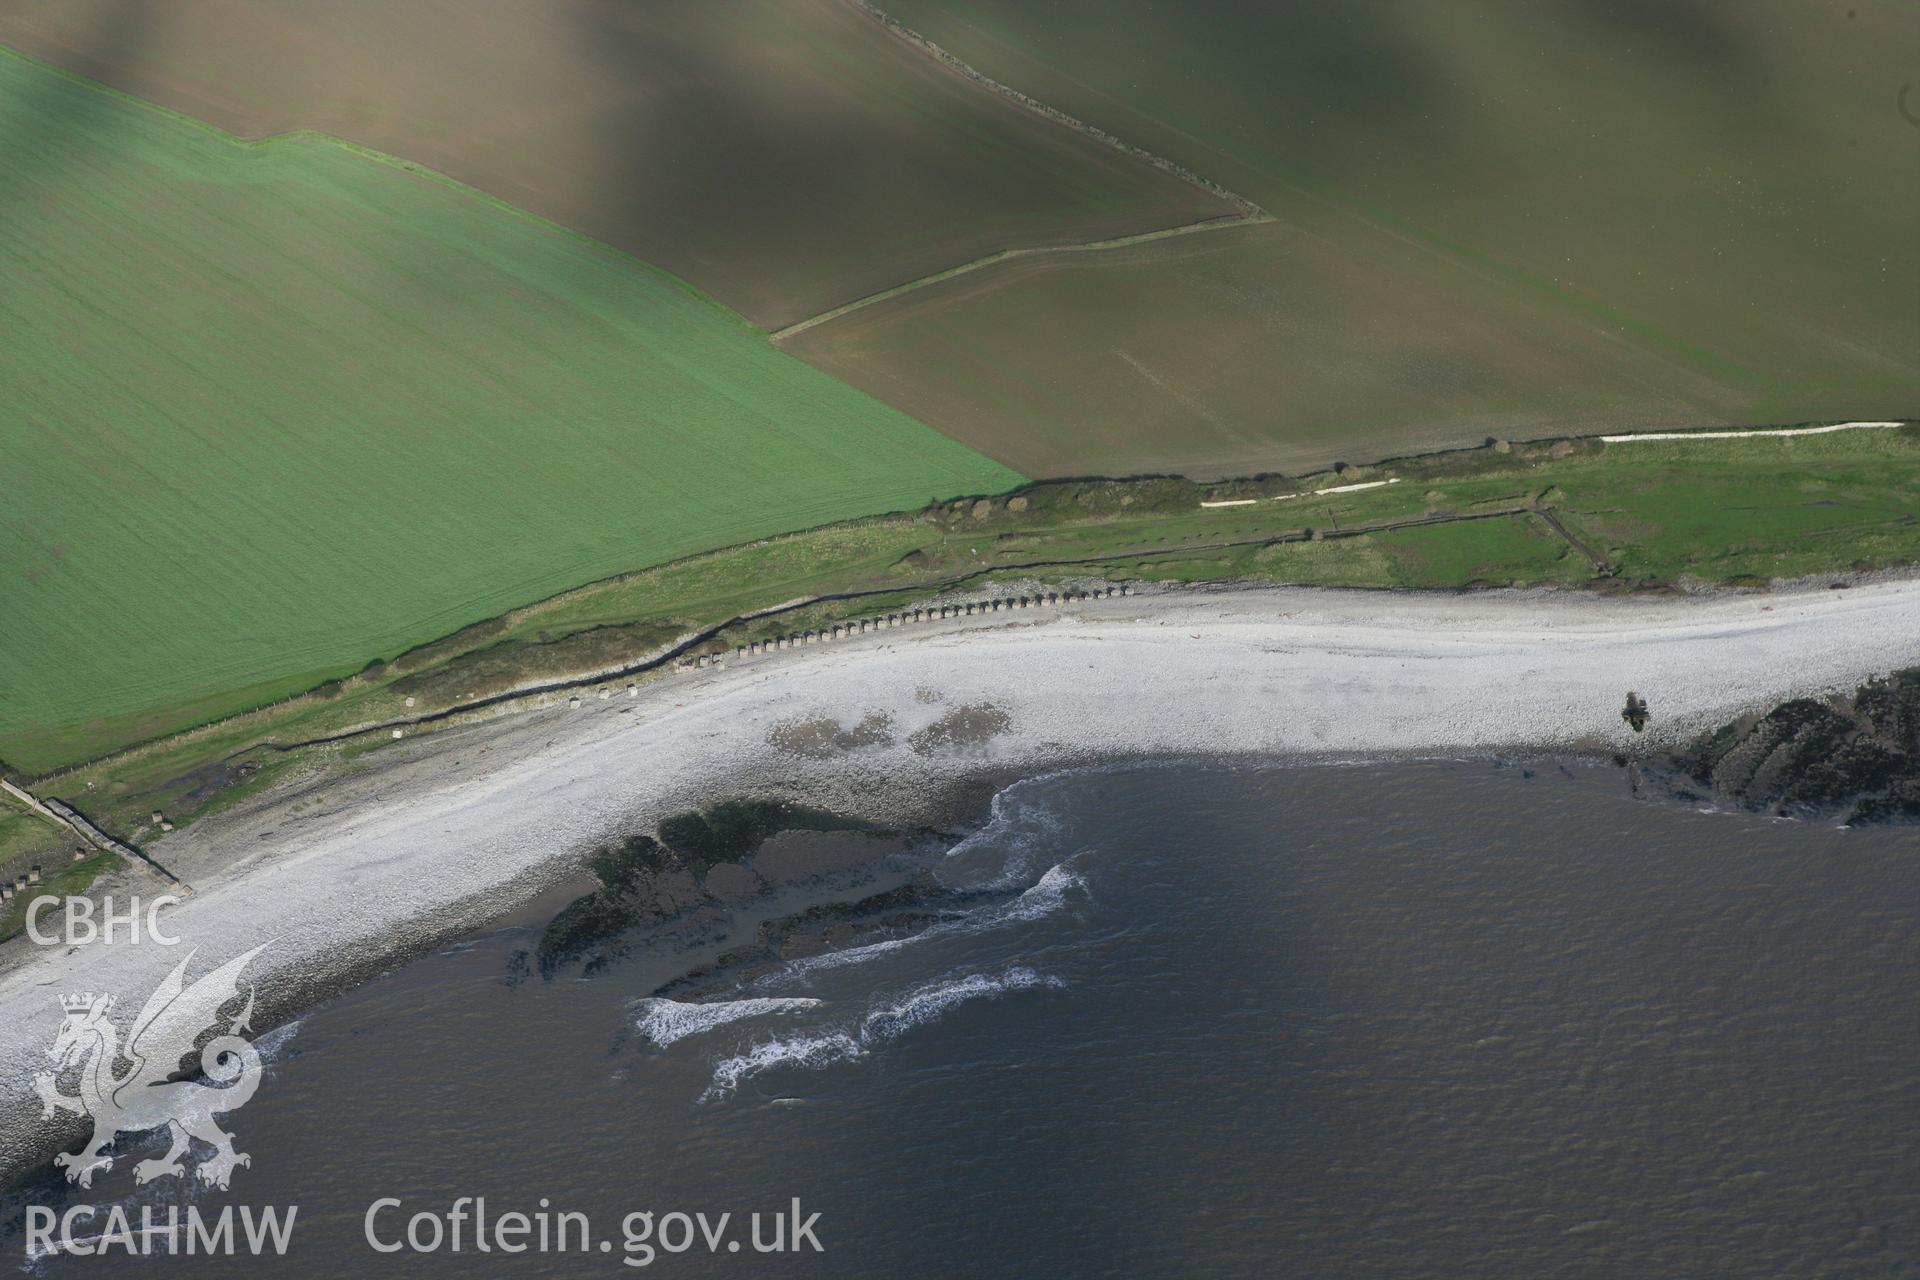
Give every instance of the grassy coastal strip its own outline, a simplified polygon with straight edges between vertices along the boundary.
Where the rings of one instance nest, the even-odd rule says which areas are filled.
[[[670,679],[679,660],[993,583],[1083,580],[1282,583],[1375,588],[1441,588],[1541,585],[1612,592],[1671,591],[1707,584],[1757,588],[1774,579],[1891,567],[1920,561],[1920,425],[1894,429],[1756,439],[1638,441],[1625,451],[1594,438],[1490,446],[1302,477],[1266,476],[1206,486],[1175,477],[1065,482],[931,505],[916,512],[841,522],[688,557],[572,590],[380,661],[283,703],[144,744],[32,782],[41,792],[74,800],[97,821],[138,845],[154,810],[181,824],[297,772],[339,765],[388,743],[396,725],[407,735],[539,703],[542,694],[592,681]]]

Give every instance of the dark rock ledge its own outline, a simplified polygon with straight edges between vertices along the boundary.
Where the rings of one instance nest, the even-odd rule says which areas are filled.
[[[1761,715],[1744,717],[1699,738],[1685,749],[1638,770],[1638,785],[1684,800],[1723,802],[1764,813],[1804,818],[1842,818],[1847,825],[1920,821],[1920,666],[1868,681],[1849,695],[1788,701]]]

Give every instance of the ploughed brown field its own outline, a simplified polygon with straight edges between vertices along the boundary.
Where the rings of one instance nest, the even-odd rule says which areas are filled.
[[[795,336],[788,348],[1029,474],[1278,468],[1585,429],[1914,417],[1920,405],[1920,81],[1920,7],[1786,0],[879,0],[889,13],[986,74],[1257,201],[1284,225],[1064,258],[1019,260],[845,316]]]
[[[1264,223],[1090,253],[1039,256],[1003,263],[874,304],[784,340],[783,348],[1029,476],[1178,473],[1204,479],[1353,462],[1477,441],[1480,437],[1617,430],[1722,420],[1742,407],[1739,395],[1562,316],[1530,314],[1525,300],[1396,244],[1371,257],[1284,223]]]
[[[779,327],[872,292],[1010,247],[1072,243],[1146,231],[1235,212],[1211,194],[1023,109],[946,69],[843,0],[167,0],[12,0],[0,9],[2,43],[251,138],[300,128],[323,131],[418,162],[671,271],[766,327]]]
[[[1483,440],[1607,429],[1912,417],[1920,392],[1920,239],[1908,229],[1920,192],[1905,56],[1920,30],[1911,6],[1815,6],[1792,0],[1475,0],[1428,6],[1385,0],[879,0],[886,10],[991,76],[1257,201],[1275,222],[1073,254],[1025,256],[913,288],[779,339],[781,347],[1029,476],[1175,471],[1202,477],[1353,462]],[[246,135],[315,128],[437,168],[494,196],[662,266],[773,330],[1003,251],[1083,245],[1222,218],[1237,206],[966,79],[846,0],[15,0],[0,9],[0,41]]]

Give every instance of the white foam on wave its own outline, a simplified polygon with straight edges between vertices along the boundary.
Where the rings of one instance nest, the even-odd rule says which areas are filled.
[[[1059,814],[1030,793],[1037,785],[1079,770],[1065,770],[1022,781],[993,795],[987,824],[946,851],[938,875],[947,888],[976,895],[1011,889],[1029,877],[1040,852],[1058,842],[1065,823]],[[1050,869],[1012,901],[939,921],[917,934],[825,953],[792,962],[760,985],[778,985],[813,973],[853,965],[930,938],[970,934],[982,929],[1037,919],[1062,907],[1067,889],[1085,887],[1086,879],[1067,867],[1070,858]],[[988,859],[998,853],[999,865],[987,868],[984,878],[971,878],[962,870],[971,861]]]
[[[911,992],[899,1002],[872,1010],[862,1020],[860,1035],[863,1042],[873,1043],[893,1040],[910,1029],[936,1019],[950,1007],[971,999],[990,998],[1012,991],[1040,988],[1065,988],[1064,979],[1039,973],[1025,966],[1013,966],[999,975],[974,974],[929,985]]]
[[[943,928],[942,924],[937,924],[919,934],[902,938],[890,939],[837,951],[827,952],[790,962],[785,972],[774,977],[796,977],[863,962],[878,955],[902,948],[925,937],[935,929]]]
[[[980,927],[1040,919],[1061,909],[1065,904],[1069,890],[1087,888],[1087,881],[1080,873],[1061,863],[1052,867],[1036,882],[1011,901],[990,910],[991,918]]]
[[[1042,775],[996,793],[991,801],[988,821],[977,831],[958,842],[945,855],[936,874],[951,888],[973,892],[989,892],[1013,887],[1031,873],[1036,854],[1045,847],[1058,845],[1065,824],[1059,814],[1029,795],[1034,786],[1055,775]],[[968,876],[969,865],[998,853],[1001,863],[981,878]]]
[[[777,1066],[789,1065],[807,1069],[817,1069],[839,1062],[853,1061],[865,1056],[866,1048],[853,1036],[844,1032],[827,1032],[772,1039],[754,1046],[744,1053],[715,1061],[712,1082],[699,1099],[704,1102],[729,1095],[746,1078]]]
[[[709,1003],[683,1002],[657,997],[640,1000],[636,1027],[662,1049],[676,1042],[744,1019],[816,1007],[822,1004],[822,1000],[806,997],[753,998]]]
[[[253,1041],[253,1046],[264,1064],[278,1061],[303,1026],[303,1020],[296,1019],[259,1037]]]
[[[1085,878],[1062,863],[1050,868],[1037,882],[1010,901],[935,922],[917,934],[824,953],[790,962],[785,970],[771,978],[776,982],[861,963],[878,955],[937,938],[970,935],[999,926],[1034,921],[1059,910],[1066,904],[1068,890],[1087,887]]]
[[[700,1099],[703,1103],[730,1095],[743,1080],[777,1066],[813,1070],[863,1059],[875,1047],[892,1041],[913,1028],[937,1019],[954,1006],[973,999],[994,998],[1011,991],[1066,987],[1066,981],[1017,964],[997,974],[977,973],[945,977],[912,989],[895,1001],[873,1004],[854,1028],[816,1030],[755,1044],[745,1052],[716,1060],[711,1083]]]

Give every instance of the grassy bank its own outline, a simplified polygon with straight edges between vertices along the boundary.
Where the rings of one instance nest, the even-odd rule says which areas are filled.
[[[89,850],[76,862],[73,851],[86,846],[70,828],[32,810],[5,793],[0,793],[0,881],[10,884],[36,866],[43,868],[43,883],[31,889],[29,894],[0,906],[0,939],[8,938],[23,929],[25,909],[34,896],[52,895],[59,897],[84,893],[97,876],[122,865],[118,857]]]
[[[0,793],[0,882],[11,883],[32,866],[52,867],[68,859],[68,851],[81,843],[69,828],[31,810],[4,793]]]
[[[1771,579],[1920,562],[1920,427],[1780,439],[1603,443],[1587,440],[1486,447],[1307,477],[1272,476],[1208,486],[1176,478],[1042,484],[995,497],[940,503],[915,512],[844,522],[701,554],[564,593],[380,661],[289,702],[150,743],[44,780],[48,793],[71,798],[115,831],[136,832],[152,808],[182,823],[303,769],[343,765],[390,742],[395,724],[409,736],[433,729],[429,718],[480,706],[519,689],[666,661],[618,679],[669,679],[677,658],[897,607],[948,590],[1016,580],[1120,579],[1444,588],[1521,584],[1613,591],[1671,590],[1694,582],[1757,586]],[[1313,490],[1352,485],[1373,486],[1332,494]]]
[[[124,866],[123,860],[115,854],[99,852],[78,860],[48,867],[43,883],[0,908],[0,941],[24,932],[26,921],[26,911],[34,899],[49,896],[60,899],[84,895],[98,878]],[[37,926],[44,932],[55,929],[44,914]]]

